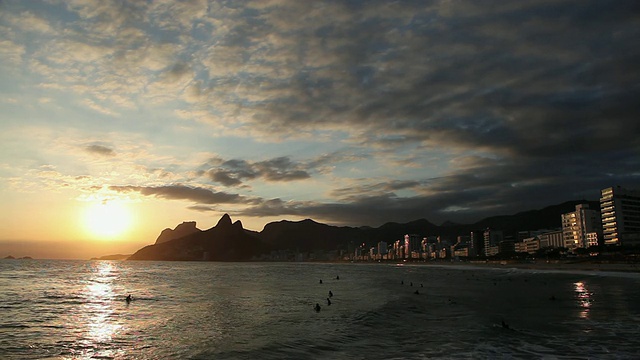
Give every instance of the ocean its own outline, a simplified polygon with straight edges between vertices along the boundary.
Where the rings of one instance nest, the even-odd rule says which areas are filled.
[[[241,263],[29,260],[0,260],[0,359],[424,359],[640,359],[640,274],[619,272],[551,271],[447,265],[278,263]],[[129,293],[133,301],[124,301]]]

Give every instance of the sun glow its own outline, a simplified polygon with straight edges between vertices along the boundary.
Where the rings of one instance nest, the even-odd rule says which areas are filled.
[[[115,201],[109,201],[107,202],[100,202],[91,204],[85,209],[83,222],[86,229],[90,234],[102,239],[110,239],[123,234],[131,227],[131,214],[129,210],[123,203]]]

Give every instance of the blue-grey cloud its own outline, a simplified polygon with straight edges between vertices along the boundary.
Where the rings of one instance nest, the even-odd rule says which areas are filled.
[[[228,186],[242,185],[243,181],[259,178],[266,181],[275,182],[282,182],[306,179],[310,177],[309,173],[303,169],[301,164],[297,164],[293,162],[287,157],[281,157],[263,161],[253,162],[237,159],[225,160],[217,158],[209,161],[210,164],[215,164],[214,168],[207,169],[205,173],[213,181]]]
[[[103,156],[115,156],[115,151],[111,148],[106,146],[94,144],[93,145],[89,145],[85,147],[85,150],[90,153]]]
[[[118,191],[136,191],[143,195],[193,201],[198,210],[212,209],[211,204],[251,204],[243,212],[248,216],[296,215],[359,224],[421,217],[469,219],[546,205],[582,195],[595,199],[598,189],[616,184],[639,184],[640,152],[640,66],[640,3],[622,0],[424,1],[285,1],[232,1],[64,3],[58,15],[24,3],[11,3],[6,14],[0,16],[3,45],[0,60],[33,72],[40,88],[75,95],[74,103],[127,124],[127,131],[154,131],[182,127],[201,130],[193,124],[205,124],[216,137],[235,136],[240,147],[243,138],[283,145],[276,151],[239,156],[233,147],[198,169],[198,181],[236,187],[241,191],[260,191],[252,184],[331,179],[324,201],[298,201],[281,198],[257,201],[245,195],[211,191],[206,187],[172,185],[152,187],[114,187]],[[300,140],[337,151],[330,154],[297,154]],[[84,149],[94,154],[113,155],[113,148],[92,144]],[[338,173],[333,166],[348,164],[350,168]],[[219,151],[200,145],[196,152]],[[291,139],[299,142],[289,151],[285,148]],[[126,113],[139,120],[124,120]]]
[[[237,194],[231,194],[223,192],[217,192],[206,188],[181,185],[151,186],[123,186],[115,185],[108,188],[111,190],[122,193],[133,192],[137,192],[145,196],[152,196],[172,200],[186,200],[195,202],[201,204],[226,204],[251,203],[255,201]]]

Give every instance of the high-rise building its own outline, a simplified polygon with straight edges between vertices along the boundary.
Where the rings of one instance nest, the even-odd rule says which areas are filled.
[[[540,241],[540,248],[555,248],[564,247],[563,232],[559,230],[557,231],[547,231],[537,236]]]
[[[377,253],[382,256],[386,255],[388,252],[387,243],[384,241],[379,241],[377,245]]]
[[[601,190],[600,206],[602,215],[601,219],[603,228],[603,233],[604,243],[608,245],[612,245],[633,246],[640,245],[640,191],[637,190],[627,189],[617,186]]]
[[[484,230],[475,230],[470,232],[470,248],[471,256],[476,256],[485,255],[484,246]]]
[[[404,236],[404,240],[405,252],[404,251],[405,258],[411,258],[416,257],[416,255],[420,253],[421,247],[422,238],[420,235],[412,234],[408,234]]]
[[[589,245],[587,234],[592,232],[601,233],[600,211],[595,209],[590,209],[588,204],[577,204],[574,211],[562,215],[562,224],[565,247],[570,249],[581,248],[587,248]]]
[[[498,245],[504,240],[503,232],[500,230],[495,230],[488,228],[483,233],[484,242],[484,246],[485,256],[489,256],[497,254],[499,251]],[[493,247],[495,249],[489,249]]]

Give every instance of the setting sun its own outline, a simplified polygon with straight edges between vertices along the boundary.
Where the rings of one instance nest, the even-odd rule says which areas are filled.
[[[128,230],[131,224],[131,214],[129,210],[124,204],[111,201],[107,202],[94,203],[88,206],[84,213],[84,226],[89,233],[97,237],[104,239],[109,239],[121,235]]]

